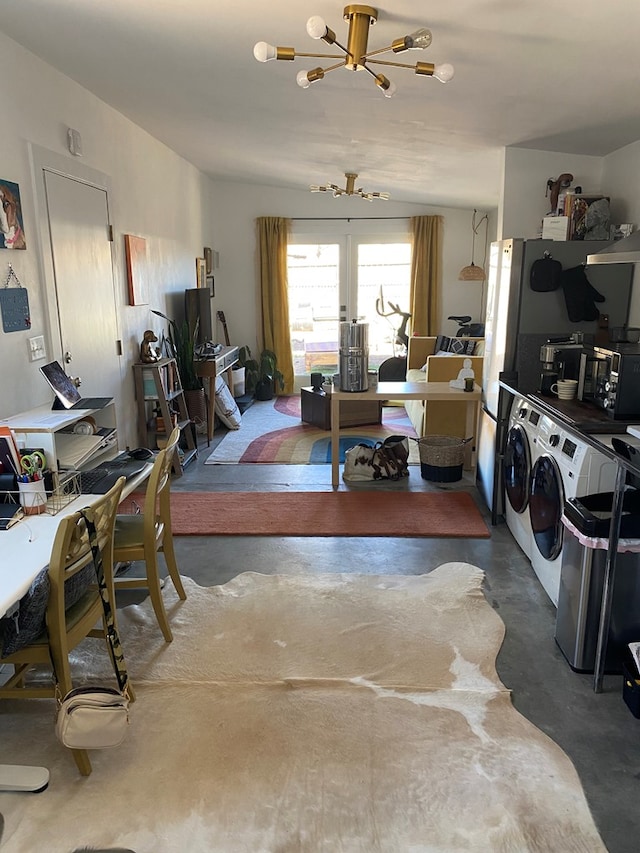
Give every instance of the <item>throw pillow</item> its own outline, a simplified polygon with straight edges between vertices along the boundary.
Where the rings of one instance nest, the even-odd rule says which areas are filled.
[[[241,424],[241,415],[238,406],[222,376],[217,375],[215,385],[215,411],[222,423],[231,429],[239,429]]]
[[[469,339],[461,338],[452,338],[449,347],[449,351],[457,355],[472,355],[475,347],[475,342]]]

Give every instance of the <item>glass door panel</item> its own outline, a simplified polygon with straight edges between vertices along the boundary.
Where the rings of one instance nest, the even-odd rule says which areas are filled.
[[[288,292],[290,327],[294,374],[298,376],[318,372],[329,375],[338,371],[340,284],[340,243],[292,244],[288,248]]]
[[[349,316],[357,316],[360,321],[369,324],[369,368],[376,369],[388,358],[407,355],[405,349],[396,339],[397,333],[409,333],[409,323],[401,314],[393,313],[395,305],[402,313],[409,313],[411,246],[409,242],[357,243],[357,265],[355,302],[358,312]],[[381,316],[376,309],[376,302],[381,311],[389,316]]]

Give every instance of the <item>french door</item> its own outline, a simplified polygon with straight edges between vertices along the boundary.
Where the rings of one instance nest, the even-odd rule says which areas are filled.
[[[392,304],[404,312],[408,312],[411,253],[411,245],[407,234],[348,235],[301,234],[290,237],[288,255],[288,282],[290,329],[294,372],[298,384],[307,384],[310,372],[319,372],[329,375],[338,371],[339,355],[339,323],[355,319],[369,325],[369,366],[374,368],[390,357],[401,354],[395,336],[403,321],[403,317],[393,312]]]

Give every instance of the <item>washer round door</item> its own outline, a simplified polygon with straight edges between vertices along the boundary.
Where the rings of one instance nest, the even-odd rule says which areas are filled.
[[[557,558],[562,548],[563,534],[563,526],[561,520],[564,503],[564,492],[561,473],[557,463],[552,456],[542,455],[536,461],[532,470],[529,509],[533,537],[537,547],[544,558],[551,561]]]
[[[528,507],[531,476],[531,456],[528,436],[523,427],[516,424],[511,427],[507,436],[504,457],[504,464],[503,468],[505,492],[511,506],[516,513],[523,513]]]

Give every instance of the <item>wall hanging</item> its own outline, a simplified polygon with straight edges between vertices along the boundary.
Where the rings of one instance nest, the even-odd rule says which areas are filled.
[[[21,331],[31,328],[31,322],[27,290],[23,288],[11,264],[9,264],[7,276],[3,287],[0,291],[0,309],[2,314],[3,332],[9,332]],[[16,282],[16,287],[9,287],[12,280]]]

